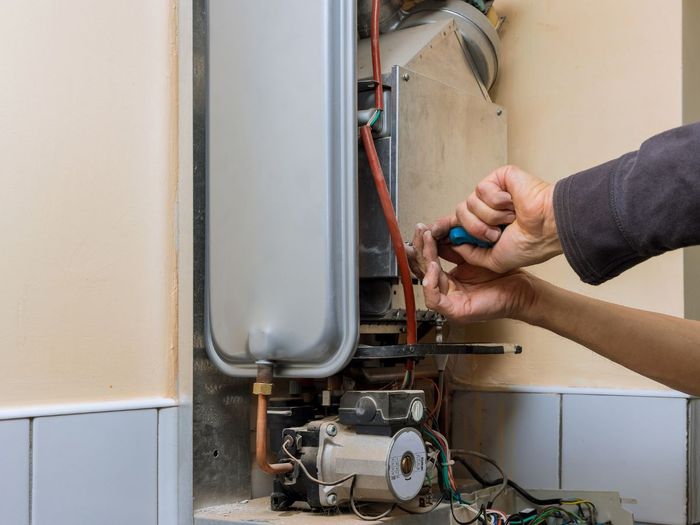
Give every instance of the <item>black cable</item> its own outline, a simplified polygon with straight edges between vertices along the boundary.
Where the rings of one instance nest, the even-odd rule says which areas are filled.
[[[491,509],[495,500],[504,492],[508,485],[508,480],[504,472],[498,464],[494,460],[487,456],[479,452],[473,451],[463,451],[464,454],[470,455],[478,458],[491,464],[494,468],[498,470],[502,477],[500,479],[500,486],[497,491],[493,494],[491,498],[487,503],[486,510]]]
[[[482,524],[485,524],[485,520],[483,518],[485,509],[484,505],[481,505],[480,509],[476,516],[470,520],[466,521],[460,521],[456,516],[454,512],[454,506],[452,498],[450,494],[449,498],[451,514],[453,519],[457,524],[462,525],[470,525],[480,520]]]
[[[562,504],[562,498],[555,498],[543,499],[535,497],[511,479],[507,479],[507,484],[519,493],[526,499],[532,503],[539,505],[558,505]],[[503,479],[499,479],[491,481],[485,480],[464,458],[457,456],[453,456],[452,459],[458,462],[465,467],[470,474],[478,483],[484,487],[496,486],[502,484]]]

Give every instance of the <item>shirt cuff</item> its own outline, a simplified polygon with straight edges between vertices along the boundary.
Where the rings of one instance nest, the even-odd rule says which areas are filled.
[[[627,241],[621,231],[614,203],[613,183],[616,172],[626,163],[634,160],[634,153],[581,172],[561,180],[556,185],[554,191],[554,210],[557,229],[566,259],[583,282],[594,285],[600,284],[620,274],[625,270],[646,259],[638,254]]]

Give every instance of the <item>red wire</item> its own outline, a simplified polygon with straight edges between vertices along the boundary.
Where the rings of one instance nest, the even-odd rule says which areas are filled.
[[[371,126],[365,125],[360,128],[361,139],[368,158],[369,165],[376,188],[382,209],[389,231],[392,243],[396,256],[402,287],[404,292],[407,321],[407,343],[414,345],[417,341],[416,309],[413,288],[405,246],[402,239],[398,223],[373,140]],[[413,361],[409,359],[407,363],[407,370],[412,370]]]
[[[373,78],[375,82],[375,105],[378,110],[384,110],[383,99],[383,91],[381,73],[380,51],[379,44],[379,10],[380,4],[379,0],[373,0],[372,7],[370,33],[370,40],[373,71]]]
[[[407,323],[407,344],[415,344],[417,340],[417,330],[415,301],[407,256],[395,213],[377,154],[370,126],[366,125],[360,128],[360,134],[369,162],[370,168],[388,228],[395,253],[405,300]],[[375,107],[382,112],[384,108],[379,39],[379,18],[380,4],[379,0],[373,0],[372,7],[370,33],[370,42],[373,72],[373,78],[375,82]],[[413,359],[407,359],[405,366],[406,372],[413,374],[414,364]]]

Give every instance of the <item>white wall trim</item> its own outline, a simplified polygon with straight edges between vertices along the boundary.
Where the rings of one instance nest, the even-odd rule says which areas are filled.
[[[161,408],[177,406],[177,401],[171,398],[155,397],[145,397],[123,400],[98,402],[68,403],[33,405],[17,407],[0,408],[0,420],[18,419],[49,416],[104,412]]]
[[[673,390],[653,390],[631,389],[622,389],[579,387],[543,386],[517,385],[488,385],[490,386],[454,384],[454,389],[466,391],[485,392],[526,393],[549,394],[588,395],[599,395],[618,396],[641,397],[674,398],[693,398],[685,393]]]

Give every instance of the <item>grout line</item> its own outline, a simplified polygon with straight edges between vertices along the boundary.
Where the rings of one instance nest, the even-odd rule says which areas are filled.
[[[559,394],[559,432],[558,455],[558,484],[559,490],[562,490],[562,482],[563,460],[563,406],[564,398],[563,394]]]
[[[699,413],[695,407],[695,403],[700,403],[700,401],[694,400],[689,400],[687,407],[686,458],[687,471],[686,482],[686,514],[687,522],[696,524],[700,523],[700,497],[697,493],[698,489],[699,474],[698,465],[700,465],[700,449],[698,446],[700,439],[697,431],[699,422],[697,417]]]
[[[685,449],[686,457],[686,470],[685,483],[686,481],[685,494],[686,520],[689,524],[692,518],[693,506],[691,498],[691,492],[692,466],[691,449],[692,445],[691,440],[692,439],[691,432],[692,421],[691,406],[690,400],[686,405],[686,445]]]
[[[162,409],[156,409],[156,523],[160,524],[161,489],[160,486],[160,463],[161,457],[160,442],[161,444],[160,434],[161,430],[160,425],[161,415],[160,413]]]
[[[34,419],[30,417],[29,421],[28,452],[28,521],[29,525],[33,524],[33,463],[34,459],[33,450],[34,443],[33,442],[33,433]]]

